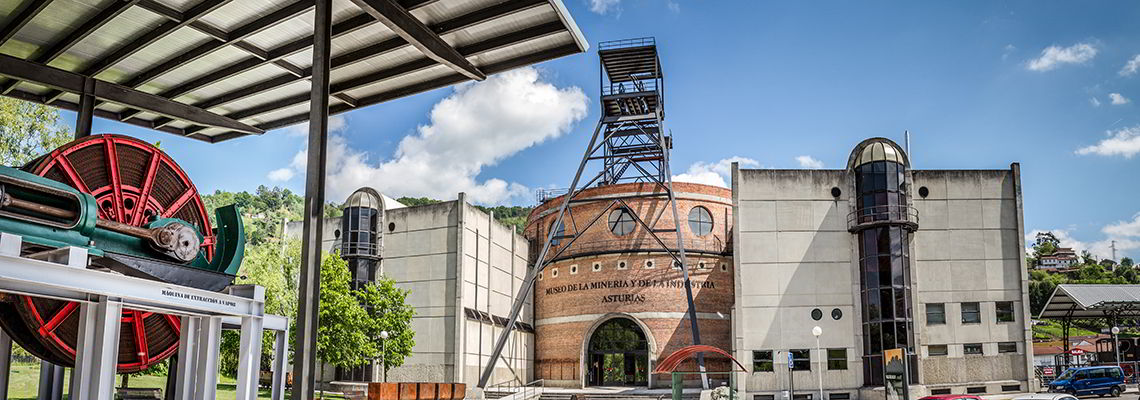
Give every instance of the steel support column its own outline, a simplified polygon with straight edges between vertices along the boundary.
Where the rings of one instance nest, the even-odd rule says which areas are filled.
[[[286,371],[288,363],[287,344],[288,330],[276,331],[274,346],[274,356],[272,368],[271,395],[270,400],[284,400]]]
[[[11,360],[12,340],[3,330],[0,330],[0,398],[7,399],[8,397],[8,387],[9,381]]]
[[[79,109],[77,115],[75,138],[81,138],[91,135],[94,115],[94,110],[96,99],[94,95],[95,91],[95,82],[93,78],[87,77],[83,85],[83,91],[80,95]]]
[[[325,170],[328,129],[331,50],[332,0],[316,0],[314,16],[314,37],[308,147],[306,174],[305,213],[302,235],[302,250],[298,302],[297,328],[294,356],[294,381],[292,399],[297,400],[307,400],[315,390],[315,379],[317,372],[316,340],[318,321],[323,209],[325,202]]]
[[[117,369],[120,320],[123,307],[120,301],[99,295],[94,302],[80,304],[80,320],[76,350],[76,365],[72,372],[75,377],[71,383],[71,393],[85,393],[84,399],[101,400],[114,400],[115,373]]]
[[[196,365],[190,370],[194,375],[194,385],[197,389],[193,400],[215,400],[217,383],[222,325],[221,317],[201,317],[198,329]]]
[[[63,390],[63,367],[51,363],[46,361],[41,361],[40,366],[40,373],[37,400],[62,400]]]
[[[194,369],[196,365],[197,348],[200,318],[194,317],[182,317],[180,325],[180,340],[176,362],[176,368],[174,368],[175,380],[173,391],[175,400],[189,400],[194,398]]]

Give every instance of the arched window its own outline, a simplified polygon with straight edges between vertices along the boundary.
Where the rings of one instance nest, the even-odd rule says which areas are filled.
[[[636,223],[631,211],[623,207],[612,211],[609,216],[608,221],[611,232],[618,236],[623,236],[633,232]]]
[[[550,228],[553,232],[553,236],[551,242],[551,246],[556,246],[560,244],[565,233],[565,227],[564,223],[558,223],[556,227],[553,221]]]
[[[689,227],[692,233],[698,236],[705,236],[711,233],[713,228],[713,222],[711,214],[709,210],[702,206],[696,206],[691,209],[688,218]]]

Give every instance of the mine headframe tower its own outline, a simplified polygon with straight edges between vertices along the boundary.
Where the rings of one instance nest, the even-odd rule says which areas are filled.
[[[622,209],[627,212],[617,214],[631,218],[667,252],[682,272],[694,344],[700,344],[700,337],[677,206],[669,164],[669,152],[673,142],[664,128],[664,80],[655,39],[650,37],[603,42],[599,43],[601,116],[566,194],[556,201],[561,202],[554,225],[565,228],[549,230],[532,268],[528,270],[514,302],[506,328],[500,333],[479,381],[479,387],[486,387],[499,357],[509,339],[526,299],[534,287],[538,273],[572,247],[580,235],[609,214],[613,219],[612,210]],[[575,226],[571,204],[595,200],[578,198],[582,191],[590,187],[612,185],[620,183],[641,183],[646,185],[635,193],[606,197],[610,204],[596,213],[585,226]],[[638,215],[637,209],[626,202],[636,198],[660,198],[668,200],[673,217],[673,227],[661,222],[661,215]],[[675,246],[668,246],[658,233],[675,232]],[[582,184],[583,173],[599,167],[597,174]],[[556,253],[550,254],[553,240],[566,240]],[[705,370],[702,356],[699,360],[700,370]],[[707,388],[707,379],[702,378],[702,385]],[[612,225],[622,221],[607,220]],[[568,218],[571,225],[563,225]]]

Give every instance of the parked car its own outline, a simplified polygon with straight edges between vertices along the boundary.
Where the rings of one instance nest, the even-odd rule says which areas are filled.
[[[975,395],[955,394],[947,394],[945,395],[936,395],[926,396],[919,399],[920,400],[982,400],[981,398]]]
[[[1121,368],[1117,366],[1097,366],[1093,367],[1072,368],[1067,370],[1050,383],[1048,388],[1049,392],[1058,393],[1065,393],[1075,396],[1096,394],[1101,396],[1110,395],[1116,397],[1125,391],[1125,381],[1124,374]]]
[[[1036,393],[1017,397],[1013,400],[1077,400],[1075,396],[1069,394],[1061,393]]]

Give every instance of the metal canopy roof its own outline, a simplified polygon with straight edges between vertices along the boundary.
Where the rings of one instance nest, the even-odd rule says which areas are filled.
[[[1140,316],[1140,285],[1073,284],[1060,284],[1054,291],[1040,314],[1038,318],[1062,319],[1085,318],[1100,318],[1108,316],[1124,316],[1131,317]]]
[[[95,115],[211,142],[263,132],[308,120],[313,34],[313,0],[14,0],[0,2],[0,94],[72,110],[79,110],[82,92],[97,97]],[[587,50],[588,45],[560,0],[333,0],[330,115]]]

